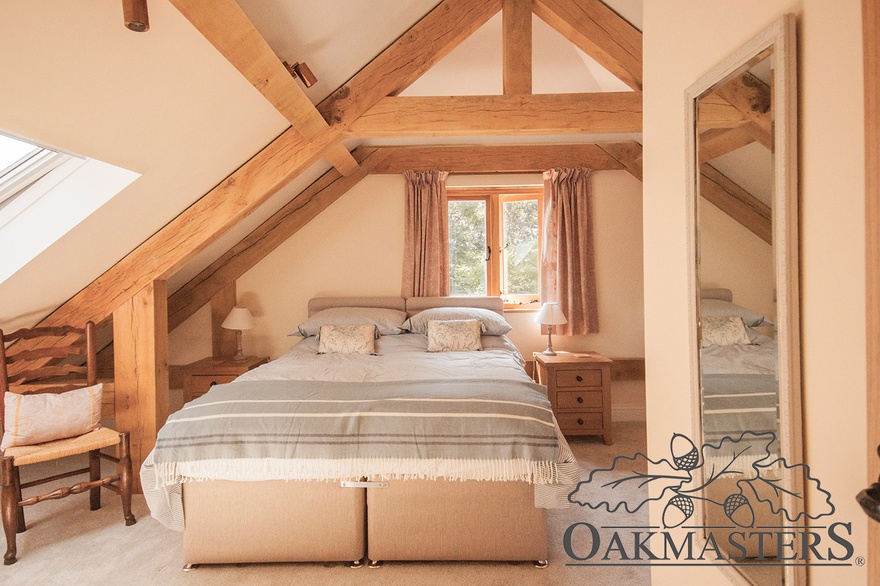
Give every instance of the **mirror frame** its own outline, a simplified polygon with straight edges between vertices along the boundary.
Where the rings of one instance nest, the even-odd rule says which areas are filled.
[[[772,48],[774,57],[772,84],[774,158],[774,186],[772,212],[772,235],[777,293],[777,324],[779,403],[779,429],[780,455],[790,463],[803,463],[803,435],[801,411],[802,394],[800,356],[798,213],[796,24],[794,15],[786,14],[704,75],[685,91],[687,147],[687,205],[689,270],[688,284],[693,427],[697,437],[702,441],[702,416],[699,329],[700,286],[699,281],[699,227],[697,222],[699,201],[699,168],[697,160],[697,99]],[[784,582],[787,586],[806,583],[806,567],[785,565]],[[783,468],[783,478],[802,495],[805,484],[801,473]],[[785,494],[782,505],[794,514],[804,511],[803,501]],[[745,583],[749,583],[741,573],[733,572]],[[697,512],[703,520],[702,507],[697,507]]]

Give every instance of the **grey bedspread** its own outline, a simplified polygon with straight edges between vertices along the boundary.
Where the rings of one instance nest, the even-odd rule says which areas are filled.
[[[287,480],[426,479],[524,481],[536,484],[536,504],[543,507],[562,506],[571,487],[579,478],[578,466],[554,421],[550,405],[540,385],[518,381],[471,380],[370,382],[276,381],[240,381],[218,386],[169,417],[140,473],[144,492],[153,516],[172,529],[183,530],[181,483],[209,479],[252,481],[279,479]]]

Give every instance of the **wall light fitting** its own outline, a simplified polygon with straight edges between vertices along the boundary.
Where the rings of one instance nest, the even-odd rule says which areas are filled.
[[[149,17],[148,13],[147,0],[123,0],[123,10],[125,26],[130,30],[137,32],[145,32],[149,30]]]
[[[318,81],[316,77],[305,62],[299,62],[292,65],[285,61],[283,63],[293,77],[298,77],[307,88],[311,87]]]

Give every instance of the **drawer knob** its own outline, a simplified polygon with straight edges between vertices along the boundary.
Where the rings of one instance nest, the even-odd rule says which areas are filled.
[[[581,375],[577,375],[576,378],[577,382],[583,382],[583,379]]]
[[[579,396],[577,398],[577,402],[581,404],[585,401],[584,400],[583,397]]]
[[[577,421],[578,425],[582,425],[584,424],[584,420],[581,418],[580,417]]]

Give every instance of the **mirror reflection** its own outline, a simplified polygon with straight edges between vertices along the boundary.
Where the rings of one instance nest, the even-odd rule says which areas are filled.
[[[700,292],[700,370],[703,444],[723,445],[704,454],[704,523],[720,541],[745,528],[783,525],[781,514],[773,515],[768,507],[756,506],[758,499],[771,499],[778,511],[782,497],[755,493],[753,485],[740,482],[746,474],[758,474],[769,482],[781,480],[779,466],[752,468],[753,462],[765,459],[769,448],[773,459],[780,455],[779,440],[768,446],[767,437],[780,437],[779,394],[775,253],[772,238],[774,187],[773,101],[772,94],[774,55],[770,48],[696,98],[698,192],[697,213],[697,273]],[[736,540],[742,544],[741,573],[754,584],[783,584],[783,570],[776,562],[776,541],[748,538]],[[737,455],[737,465],[729,466],[733,453]],[[726,437],[737,441],[721,442]]]

